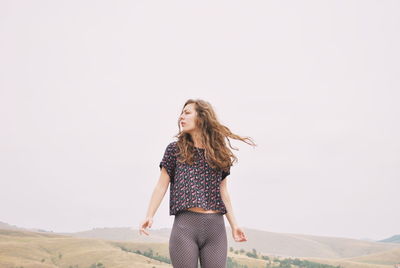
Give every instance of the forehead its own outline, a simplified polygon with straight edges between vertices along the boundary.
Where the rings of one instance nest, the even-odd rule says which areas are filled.
[[[194,103],[189,103],[191,104],[187,104],[184,108],[183,111],[193,111],[194,109]]]

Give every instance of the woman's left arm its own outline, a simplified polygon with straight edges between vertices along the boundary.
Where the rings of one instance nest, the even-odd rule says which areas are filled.
[[[225,215],[227,218],[231,227],[232,231],[232,235],[233,237],[236,242],[240,242],[247,241],[246,235],[244,233],[243,229],[239,227],[235,218],[234,215],[230,198],[227,188],[227,178],[223,179],[220,184],[221,197],[223,202],[224,202],[227,212]]]

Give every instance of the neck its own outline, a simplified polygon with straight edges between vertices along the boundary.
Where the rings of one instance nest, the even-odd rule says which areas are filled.
[[[192,141],[193,139],[194,145],[195,147],[202,148],[203,146],[200,140],[201,140],[200,137],[200,135],[198,133],[194,133],[192,136]]]

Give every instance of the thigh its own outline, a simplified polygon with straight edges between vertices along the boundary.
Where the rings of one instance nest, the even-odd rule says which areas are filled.
[[[175,217],[169,241],[169,252],[171,261],[174,268],[198,268],[199,248],[196,239],[196,228],[188,221],[183,217],[179,218]]]
[[[223,216],[220,217],[222,218],[216,217],[208,222],[203,237],[205,235],[204,242],[200,248],[200,262],[202,268],[226,268],[227,256],[227,236]]]

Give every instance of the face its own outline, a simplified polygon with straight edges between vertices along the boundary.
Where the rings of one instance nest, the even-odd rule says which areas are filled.
[[[183,132],[187,132],[189,133],[193,131],[196,128],[195,121],[197,114],[195,110],[195,105],[194,103],[190,103],[185,106],[179,118],[179,123],[181,127]]]

